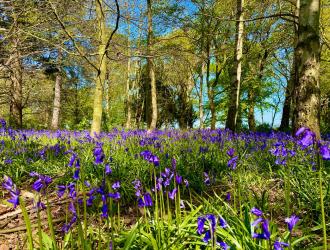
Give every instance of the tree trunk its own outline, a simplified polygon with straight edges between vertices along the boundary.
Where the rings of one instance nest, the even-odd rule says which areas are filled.
[[[91,136],[95,136],[95,134],[99,134],[101,130],[102,113],[103,91],[103,86],[105,81],[106,73],[106,65],[107,65],[105,52],[107,40],[106,32],[105,19],[104,13],[102,10],[102,6],[103,0],[98,0],[100,1],[95,1],[96,12],[98,24],[98,34],[100,42],[98,49],[99,59],[98,63],[99,69],[96,76],[95,83],[96,85],[94,95],[93,117],[91,129]]]
[[[157,96],[156,81],[154,65],[153,59],[151,56],[151,51],[153,43],[153,37],[152,16],[152,0],[147,0],[147,5],[148,27],[148,36],[147,40],[148,50],[148,57],[147,61],[148,65],[148,70],[150,82],[151,92],[151,107],[152,111],[151,120],[149,127],[149,131],[155,130],[156,128],[158,115],[157,100]]]
[[[215,130],[216,120],[215,108],[214,97],[214,87],[212,83],[210,81],[210,43],[208,38],[207,41],[207,73],[206,78],[208,94],[209,103],[210,107],[211,117],[211,129]]]
[[[320,57],[320,34],[319,30],[320,22],[320,0],[301,0],[298,30],[298,43],[295,51],[296,69],[297,75],[294,92],[295,98],[295,105],[293,131],[297,131],[301,127],[307,127],[314,131],[317,137],[320,138],[320,92],[319,79]]]
[[[204,112],[203,95],[204,77],[206,69],[206,65],[203,57],[202,62],[201,69],[199,79],[200,77],[199,96],[199,119],[200,123],[199,126],[201,129],[204,128]]]
[[[289,82],[288,80],[285,94],[285,99],[282,111],[282,115],[280,127],[279,129],[282,131],[287,130],[290,126],[291,111],[292,101],[293,88],[295,77],[295,71],[294,60],[293,63],[292,67]]]
[[[295,56],[294,56],[292,64],[292,66],[290,74],[290,78],[287,84],[285,96],[285,99],[282,111],[282,115],[280,127],[279,129],[283,131],[283,130],[287,130],[290,126],[291,110],[292,110],[293,100],[293,92],[294,84],[296,77],[296,75]],[[293,25],[295,36],[294,43],[294,47],[297,48],[298,25],[296,24]],[[300,0],[296,0],[295,16],[299,17],[300,7]]]
[[[128,30],[127,34],[128,40],[127,38],[128,53],[127,72],[126,91],[126,121],[125,128],[127,129],[131,128],[132,111],[131,110],[131,92],[130,88],[131,80],[131,57],[130,38],[130,21],[129,19],[130,17],[128,13],[127,30]],[[128,5],[127,8],[128,10]]]
[[[255,117],[254,113],[255,103],[255,96],[254,89],[250,87],[248,91],[249,108],[248,111],[248,122],[249,130],[251,131],[255,131],[256,129]]]
[[[256,91],[258,92],[259,87],[257,85],[257,88],[252,88],[250,87],[248,91],[249,108],[248,111],[248,120],[249,130],[254,131],[256,130],[255,116],[254,112],[256,100],[255,101],[256,95]],[[258,71],[257,73],[258,77],[258,83],[261,83],[263,78],[265,65],[268,55],[268,51],[266,48],[263,54],[264,55],[259,54]]]
[[[58,67],[59,71],[56,74],[54,90],[54,94],[53,109],[51,125],[51,129],[56,130],[59,128],[60,111],[61,107],[61,91],[62,79],[61,72],[62,74],[61,67],[61,53],[59,50],[58,55]]]
[[[23,83],[22,70],[21,58],[20,60],[21,55],[19,49],[19,44],[20,42],[18,38],[14,38],[13,41],[13,55],[12,53],[13,59],[11,65],[11,70],[10,77],[12,85],[11,95],[10,120],[10,126],[14,127],[15,128],[22,128],[23,108],[23,98],[22,87]]]
[[[194,79],[193,74],[190,74],[189,78],[188,79],[186,91],[186,95],[187,109],[186,121],[187,123],[187,128],[192,128],[193,126],[194,119],[193,116],[193,103],[191,95],[194,84]]]
[[[226,123],[226,127],[234,131],[237,129],[237,120],[239,109],[240,96],[241,78],[241,62],[243,50],[243,43],[244,21],[244,0],[237,0],[236,29],[235,43],[234,64],[232,82],[230,93],[230,97]]]

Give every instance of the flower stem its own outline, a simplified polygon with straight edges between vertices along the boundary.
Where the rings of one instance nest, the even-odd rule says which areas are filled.
[[[327,250],[327,235],[326,228],[325,213],[324,208],[323,191],[323,187],[322,172],[323,166],[322,168],[323,162],[323,160],[319,159],[319,188],[320,196],[321,214],[322,218],[323,236],[323,249],[326,250]]]
[[[22,212],[26,227],[27,231],[28,243],[28,248],[29,250],[33,250],[33,241],[32,234],[31,223],[29,218],[28,213],[25,206],[24,199],[22,198],[20,198],[20,206],[22,210]]]

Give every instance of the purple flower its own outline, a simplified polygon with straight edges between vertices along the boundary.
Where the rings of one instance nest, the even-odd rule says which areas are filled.
[[[236,156],[230,159],[229,160],[227,164],[227,166],[231,168],[232,170],[236,169],[237,163],[237,161],[238,157]]]
[[[159,158],[155,155],[154,155],[150,158],[150,162],[154,164],[154,166],[157,166],[155,167],[159,166]]]
[[[80,169],[76,169],[74,173],[73,178],[74,180],[78,180],[79,178]]]
[[[9,176],[4,175],[4,182],[2,184],[3,188],[4,188],[9,191],[11,191],[14,186],[14,184],[12,180]]]
[[[229,157],[233,157],[235,152],[234,148],[230,148],[227,152],[227,154]]]
[[[260,217],[258,218],[250,224],[254,227],[255,227],[264,220],[262,217]]]
[[[284,250],[284,247],[289,247],[289,244],[284,242],[279,242],[277,239],[274,243],[274,250]]]
[[[57,194],[60,199],[64,194],[66,190],[66,186],[64,185],[58,185],[57,187],[58,189]]]
[[[204,174],[204,182],[206,185],[210,185],[210,180],[209,176],[205,171]]]
[[[302,128],[298,129],[295,135],[295,136],[299,136],[301,134],[307,129],[309,128],[304,127],[300,127]]]
[[[138,201],[138,206],[141,207],[151,207],[153,205],[152,198],[149,192],[147,192],[143,195],[143,199],[142,196]]]
[[[175,176],[176,182],[177,184],[181,184],[182,182],[182,178],[183,180],[182,176],[177,175]]]
[[[221,228],[226,228],[228,225],[225,219],[223,219],[220,215],[219,220],[219,224]]]
[[[102,200],[103,205],[102,203],[102,210],[101,208],[102,214],[100,215],[104,218],[108,217],[108,212],[107,199],[106,195],[102,194],[101,198]]]
[[[210,223],[212,232],[214,233],[215,232],[216,224],[216,216],[212,214],[208,214],[207,216],[206,214],[206,217]]]
[[[75,167],[79,169],[80,167],[80,161],[78,157],[76,160]]]
[[[226,250],[230,248],[229,247],[225,242],[217,242],[217,243],[220,247],[222,250]]]
[[[78,156],[74,153],[72,153],[70,160],[68,164],[69,167],[72,167],[77,157]]]
[[[174,170],[176,169],[177,162],[175,158],[172,158],[171,163],[173,171]]]
[[[184,179],[185,186],[188,187],[189,185],[189,184],[188,180]]]
[[[13,160],[12,162],[12,159],[5,159],[4,162],[6,164],[12,164]]]
[[[92,206],[93,205],[93,201],[94,201],[96,197],[94,195],[90,195],[86,202],[87,206]]]
[[[263,214],[264,213],[260,210],[254,207],[253,207],[250,212],[255,215],[258,216],[262,216]]]
[[[324,145],[322,146],[321,146],[319,150],[320,150],[320,155],[322,156],[323,160],[330,160],[330,151],[328,147],[329,146]]]
[[[200,235],[204,233],[204,225],[206,221],[206,217],[205,219],[204,216],[202,217],[198,217],[197,222],[197,231],[199,235],[200,233]]]
[[[75,206],[73,202],[70,202],[68,209],[72,214],[73,215],[69,223],[66,224],[66,222],[63,226],[62,229],[66,234],[69,231],[72,226],[76,221],[77,219],[77,215]]]
[[[109,164],[106,164],[105,167],[105,174],[108,175],[112,173],[112,169],[111,169]]]
[[[291,217],[285,219],[286,224],[287,222],[288,228],[290,232],[291,233],[294,227],[298,222],[300,220],[299,217],[293,214]]]
[[[35,191],[39,192],[43,191],[44,192],[47,187],[48,187],[51,182],[52,184],[52,178],[46,175],[42,175],[38,173],[34,172],[32,172],[31,171],[30,176],[34,177],[38,177],[37,182],[36,180],[32,186],[32,187]]]
[[[74,214],[69,223],[66,224],[66,223],[63,225],[62,230],[64,233],[68,233],[73,224],[75,223],[77,219],[77,215],[75,214]]]
[[[121,197],[119,192],[114,192],[116,193],[109,193],[109,195],[108,196],[113,199],[117,200],[121,198],[119,197]]]
[[[39,201],[36,203],[37,210],[38,209],[42,210],[46,208],[45,204],[43,202]]]
[[[113,189],[116,190],[120,188],[120,182],[118,181],[116,181],[112,186]]]
[[[69,185],[67,187],[69,191],[69,197],[72,199],[76,199],[77,194],[75,188],[75,183],[69,183]]]
[[[313,132],[308,128],[302,127],[304,128],[300,128],[296,133],[296,136],[300,136],[300,140],[297,142],[303,147],[301,148],[306,148],[314,143],[315,137],[315,133]]]
[[[209,242],[209,241],[211,238],[211,233],[209,229],[208,232],[207,230],[204,236],[203,240],[205,243]]]
[[[174,200],[175,197],[177,192],[177,188],[174,189],[170,192],[168,192],[168,195],[170,199]]]
[[[262,219],[262,233],[253,233],[253,238],[269,240],[271,235],[269,229],[269,221],[265,219]]]
[[[16,206],[19,205],[19,196],[20,192],[16,187],[14,184],[11,190],[7,189],[10,192],[11,198],[7,200],[8,202],[13,204],[14,208],[18,207]]]
[[[99,144],[94,148],[93,152],[93,156],[94,154],[95,159],[94,163],[98,165],[99,164],[103,163],[103,161],[105,157],[105,155],[103,151],[102,146],[103,145]]]
[[[226,197],[226,201],[230,201],[231,197],[231,196],[230,192],[227,192]]]
[[[147,150],[143,151],[140,154],[140,156],[144,158],[147,161],[154,164],[154,166],[159,166],[159,158],[155,155],[152,154],[151,151]]]

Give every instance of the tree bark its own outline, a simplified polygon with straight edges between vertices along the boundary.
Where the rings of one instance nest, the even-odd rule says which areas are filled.
[[[53,109],[51,125],[51,129],[56,130],[59,128],[60,113],[61,105],[61,91],[62,81],[62,77],[61,72],[62,74],[61,67],[61,53],[59,50],[58,55],[58,71],[56,74],[54,90],[54,94]]]
[[[13,38],[13,50],[10,76],[12,87],[11,93],[10,120],[10,126],[14,127],[15,128],[22,128],[23,112],[23,93],[22,89],[23,81],[22,72],[21,55],[19,49],[20,43],[19,38],[15,37],[17,38]]]
[[[209,101],[211,116],[211,129],[215,130],[216,120],[215,106],[214,99],[214,84],[210,82],[210,42],[208,38],[207,41],[206,47],[207,63],[207,73],[206,77],[208,96]]]
[[[226,123],[226,128],[233,130],[231,131],[236,131],[237,127],[237,120],[239,109],[240,98],[241,78],[241,67],[242,67],[241,63],[243,51],[243,43],[244,21],[244,0],[237,0],[236,28],[235,45],[234,62],[232,82],[230,93],[230,97]]]
[[[285,99],[282,111],[282,115],[281,122],[279,129],[282,131],[283,131],[289,128],[290,126],[291,111],[292,103],[293,91],[293,87],[295,79],[295,69],[294,63],[295,65],[294,61],[292,67],[291,71],[290,78],[287,84],[285,95]]]
[[[199,128],[204,128],[204,113],[203,94],[204,94],[203,90],[204,82],[204,77],[206,69],[206,65],[203,57],[202,62],[201,69],[199,79],[200,77],[199,92],[199,122],[200,120]]]
[[[129,19],[130,17],[128,13],[127,31],[128,30],[127,34],[128,38],[127,40],[128,52],[127,72],[126,89],[126,121],[125,128],[128,129],[131,127],[132,112],[131,109],[131,95],[130,91],[131,79],[131,58],[130,39],[130,21]],[[128,5],[127,8],[128,10]]]
[[[157,96],[156,81],[154,63],[153,59],[151,56],[151,51],[153,43],[153,37],[152,16],[152,0],[147,0],[147,5],[148,27],[148,35],[147,39],[148,55],[147,64],[148,62],[148,71],[150,83],[151,91],[151,108],[152,112],[150,125],[148,130],[151,131],[156,129],[157,123],[158,114],[157,101]]]
[[[249,130],[251,131],[255,131],[256,129],[255,117],[254,113],[255,103],[255,96],[254,89],[250,87],[248,91],[249,108],[248,111],[248,122]]]
[[[296,75],[295,56],[294,56],[292,64],[292,66],[290,74],[290,78],[287,84],[285,96],[285,99],[282,111],[282,115],[280,127],[279,129],[283,131],[283,130],[287,130],[290,126],[291,114],[293,102],[293,92],[294,84],[296,77]],[[299,25],[295,24],[293,25],[295,37],[294,40],[294,47],[295,49],[297,45],[298,27],[298,26]],[[300,0],[296,0],[295,16],[299,17],[300,4]]]
[[[105,81],[107,68],[106,70],[107,60],[105,54],[106,44],[107,42],[105,18],[104,13],[102,10],[102,6],[103,0],[95,1],[96,13],[98,25],[98,35],[100,42],[98,47],[99,61],[98,60],[99,69],[96,75],[95,82],[96,86],[95,87],[94,97],[93,116],[92,124],[91,129],[91,136],[95,136],[95,135],[100,133],[101,129],[102,114],[103,90],[103,86]]]
[[[320,0],[301,0],[298,28],[298,40],[295,52],[296,68],[297,75],[294,88],[295,102],[293,132],[297,131],[301,127],[307,127],[314,131],[317,137],[320,138],[320,92],[319,79],[320,57],[320,33],[319,29],[320,23]]]
[[[191,128],[193,124],[193,107],[191,97],[191,92],[194,84],[193,75],[189,74],[185,82],[182,83],[178,97],[178,120],[180,129],[184,129]]]
[[[256,99],[255,101],[256,95],[256,91],[258,92],[259,87],[257,85],[257,88],[252,88],[250,87],[248,91],[249,108],[248,111],[248,120],[249,130],[254,131],[256,130],[255,113],[254,111],[255,107]],[[257,73],[258,77],[258,83],[261,83],[263,78],[265,65],[268,55],[268,51],[266,48],[263,54],[264,55],[259,54],[258,69]]]

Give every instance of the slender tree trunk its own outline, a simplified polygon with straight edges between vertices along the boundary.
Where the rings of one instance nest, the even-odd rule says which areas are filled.
[[[290,126],[290,121],[293,102],[293,92],[294,84],[296,77],[296,69],[295,56],[294,56],[291,68],[290,77],[289,82],[288,80],[285,95],[285,99],[282,111],[282,115],[280,127],[279,129],[283,131],[284,130],[288,129]],[[294,46],[296,49],[297,45],[298,29],[298,25],[294,24],[293,26],[295,35],[294,42]],[[300,0],[296,0],[295,16],[299,17],[300,4]]]
[[[130,34],[130,20],[128,20],[127,24],[127,30],[128,30],[127,34],[128,40],[127,38],[128,53],[127,72],[126,91],[126,121],[125,128],[128,129],[131,127],[132,112],[131,109],[131,93],[130,89],[131,79],[131,61]],[[129,13],[128,15],[128,19],[130,18]],[[128,5],[127,8],[128,10]]]
[[[201,68],[200,74],[199,79],[200,77],[199,92],[199,119],[200,123],[199,126],[201,129],[204,128],[204,108],[203,99],[204,90],[203,92],[204,81],[204,77],[206,69],[206,65],[203,57]]]
[[[80,123],[80,119],[79,108],[80,104],[79,101],[79,97],[78,93],[79,91],[78,86],[78,82],[76,79],[75,84],[74,99],[75,99],[74,114],[74,124],[77,125]]]
[[[186,91],[186,97],[187,109],[187,113],[186,118],[187,128],[192,128],[193,126],[193,120],[194,122],[193,115],[193,104],[191,96],[192,91],[194,84],[194,79],[192,74],[191,73],[188,79]]]
[[[285,99],[282,111],[282,115],[280,127],[279,129],[282,131],[287,129],[290,127],[290,123],[291,113],[293,88],[295,77],[294,62],[293,60],[292,70],[291,68],[290,78],[288,82],[287,81],[287,85],[285,93]]]
[[[241,64],[243,49],[243,43],[244,21],[244,0],[237,0],[236,29],[235,47],[234,60],[234,64],[231,89],[228,112],[227,114],[226,127],[234,131],[237,129],[237,121],[239,110],[240,97],[241,79]]]
[[[151,52],[150,54],[153,44],[153,37],[152,16],[152,0],[147,0],[147,5],[148,27],[148,36],[147,40],[148,50],[148,57],[147,61],[148,65],[148,70],[150,82],[151,92],[151,107],[152,109],[151,122],[149,126],[149,131],[155,130],[156,128],[158,115],[157,100],[157,94],[156,83],[155,70],[153,58],[151,56]]]
[[[61,53],[59,50],[58,55],[58,71],[56,74],[54,90],[53,110],[52,114],[51,129],[56,130],[59,128],[60,113],[61,105],[61,91],[62,81],[62,77],[61,72],[62,74],[61,65]]]
[[[11,95],[12,101],[11,99],[10,116],[10,125],[13,127],[18,128],[22,128],[23,108],[23,94],[22,87],[23,83],[22,70],[21,58],[20,60],[21,55],[19,50],[19,46],[20,42],[18,38],[14,38],[13,41],[13,53],[12,55],[13,59],[11,65],[11,72],[10,76],[12,85]]]
[[[91,129],[91,136],[95,136],[95,134],[99,134],[101,130],[102,112],[103,106],[102,108],[103,96],[103,86],[105,81],[106,73],[106,67],[107,63],[105,53],[106,43],[107,41],[105,19],[104,13],[102,7],[103,0],[95,1],[96,13],[98,24],[98,34],[100,42],[98,49],[99,59],[98,63],[99,69],[96,76],[95,83],[96,85],[94,95],[93,117]]]
[[[256,130],[255,115],[255,110],[254,112],[255,107],[256,99],[255,101],[256,95],[256,90],[258,93],[259,86],[256,87],[258,88],[252,88],[250,87],[248,91],[249,108],[248,111],[248,120],[249,130],[254,131]],[[264,71],[265,66],[268,55],[268,51],[266,48],[263,54],[264,55],[259,54],[258,69],[257,73],[258,77],[258,82],[261,83],[263,79]]]
[[[301,127],[308,127],[315,132],[318,138],[320,137],[320,92],[319,79],[320,57],[320,34],[319,30],[320,22],[320,0],[301,0],[298,30],[298,43],[295,51],[296,69],[297,75],[294,92],[295,98],[295,105],[293,131],[297,131]]]
[[[214,88],[213,83],[210,82],[210,42],[208,38],[207,41],[206,50],[207,58],[207,73],[206,78],[208,94],[209,103],[210,107],[211,117],[211,129],[215,129],[216,121],[215,107],[214,98]]]
[[[255,96],[254,89],[250,87],[248,91],[249,108],[248,111],[248,122],[249,130],[251,131],[255,131],[256,129],[255,117],[254,113],[255,103]]]

